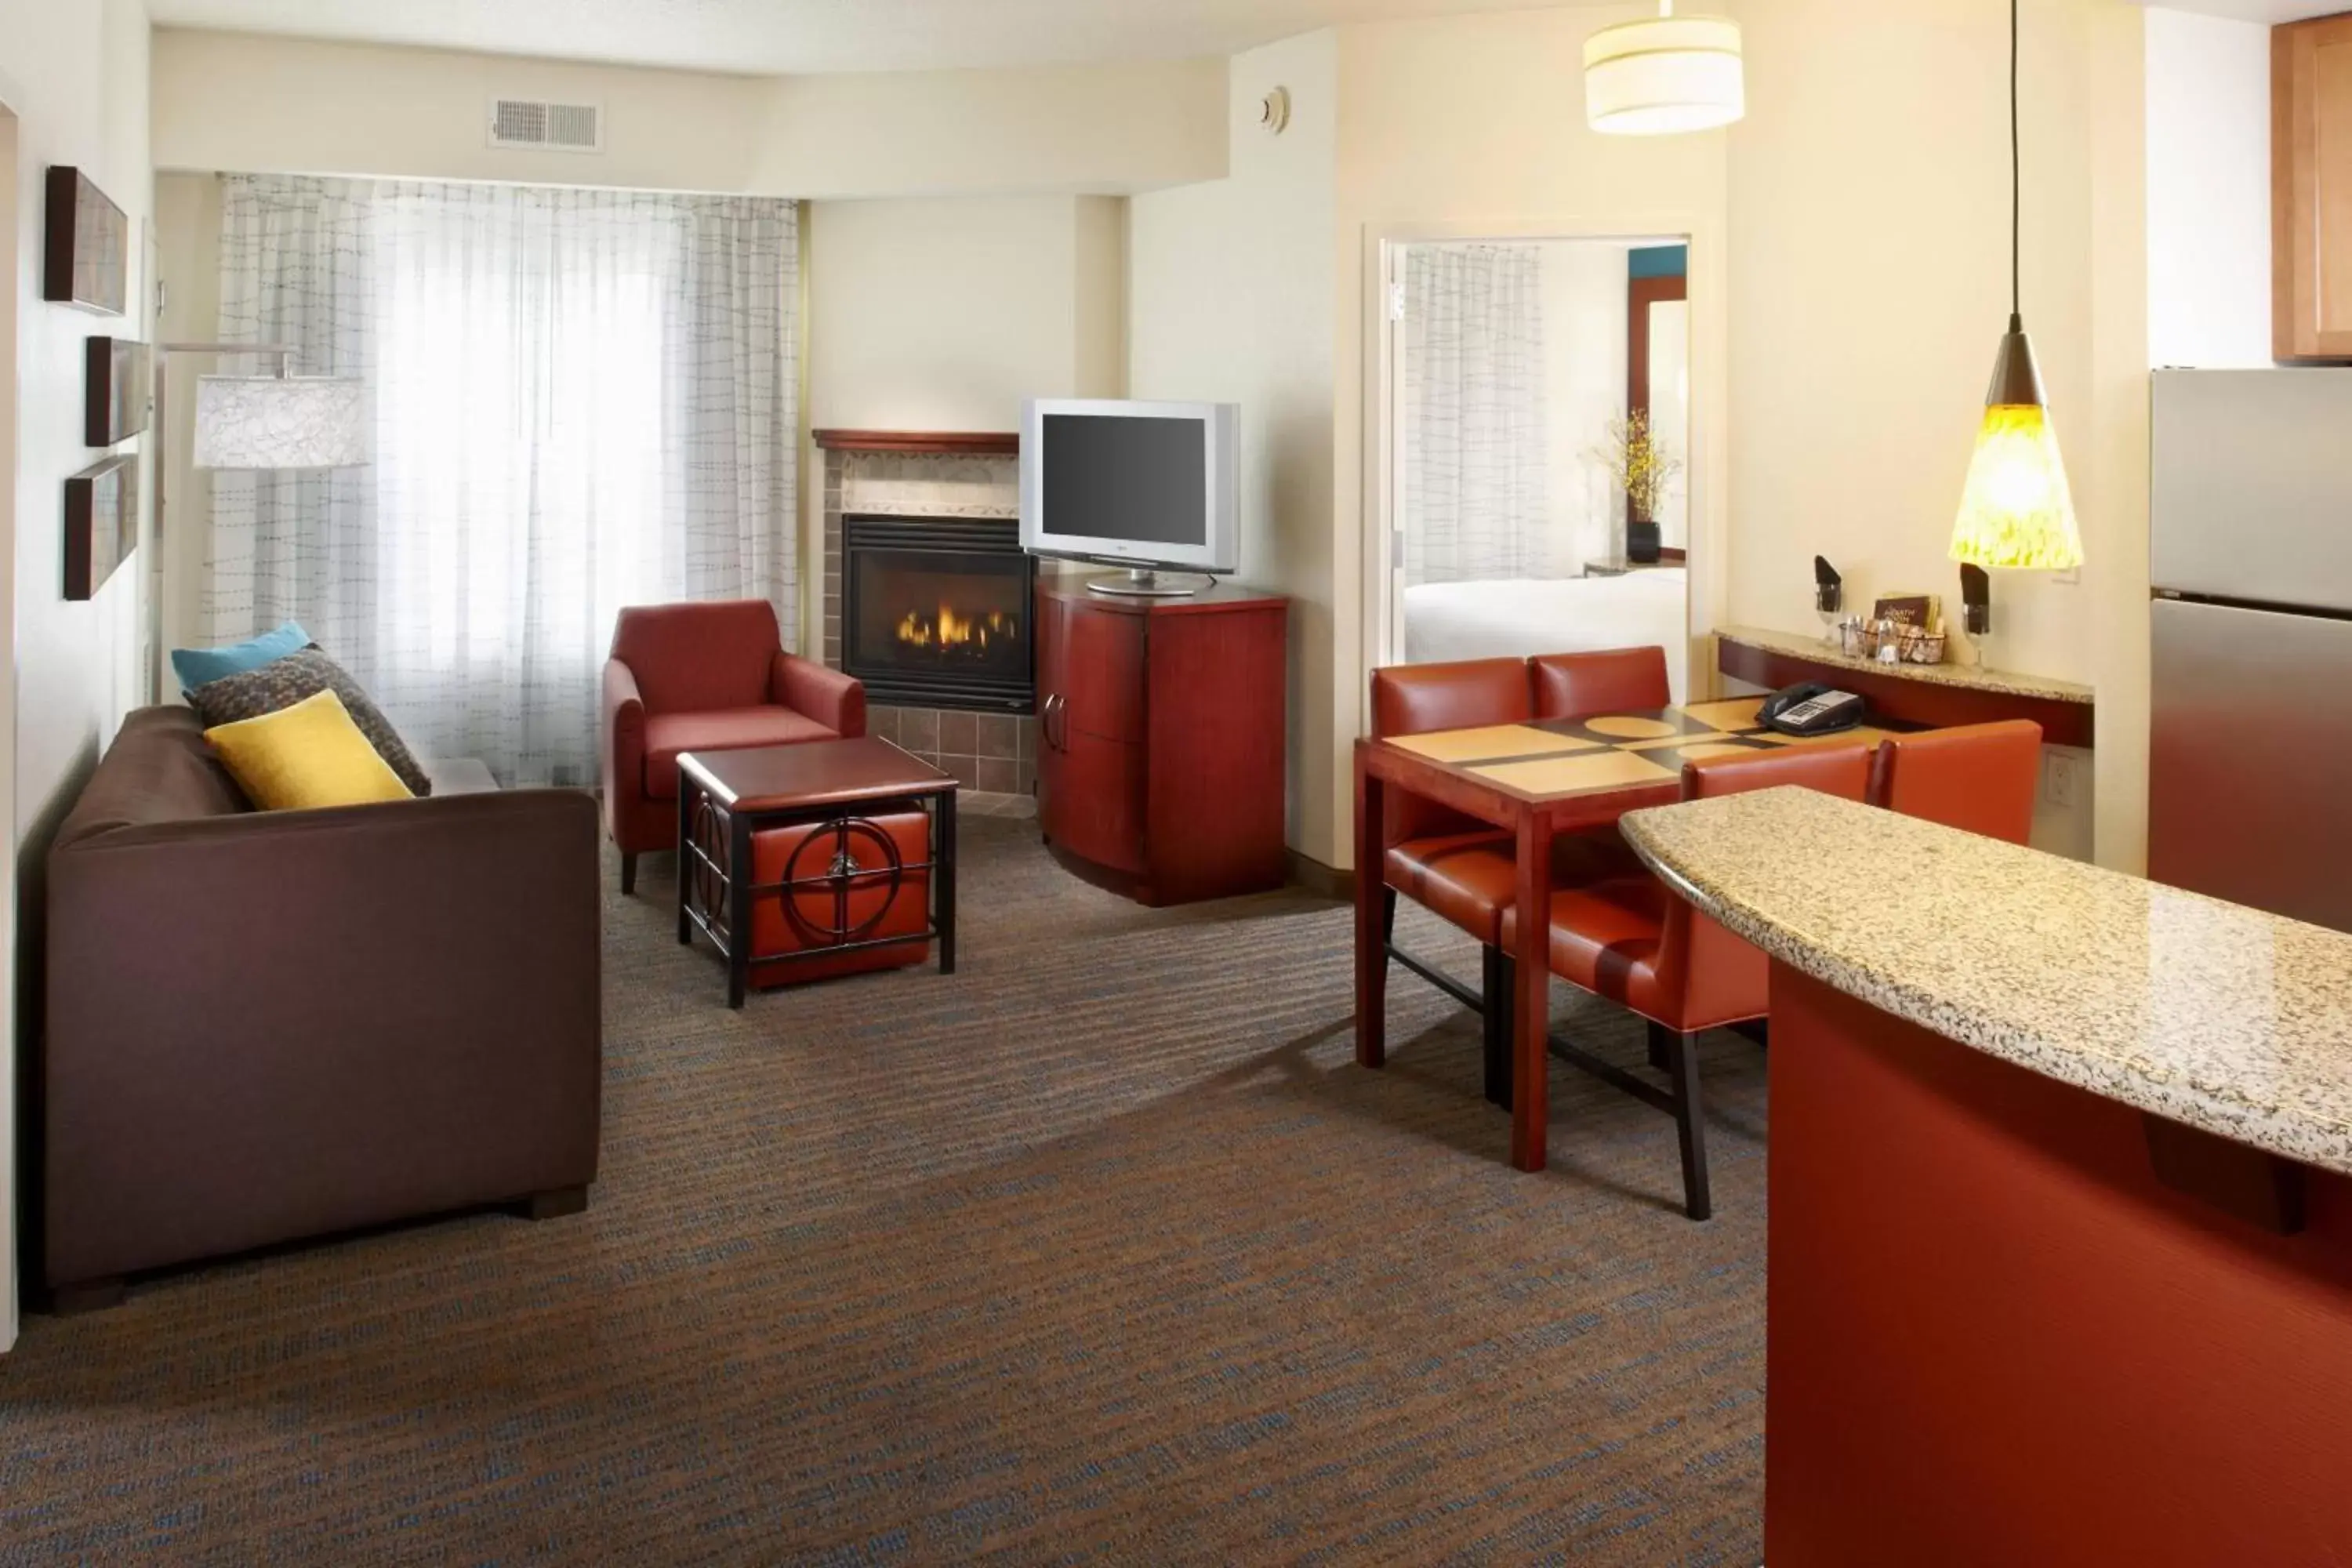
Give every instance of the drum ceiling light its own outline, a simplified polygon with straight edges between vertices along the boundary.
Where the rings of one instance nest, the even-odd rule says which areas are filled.
[[[1659,16],[1610,26],[1588,37],[1583,50],[1588,122],[1594,131],[1609,134],[1652,135],[1694,132],[1727,125],[1744,116],[1744,84],[1740,30],[1736,21],[1717,16],[1673,15],[1673,0],[1660,0]]]

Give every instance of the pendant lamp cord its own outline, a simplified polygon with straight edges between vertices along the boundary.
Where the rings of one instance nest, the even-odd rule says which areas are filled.
[[[2010,75],[2011,122],[2012,158],[2012,331],[2021,331],[2021,160],[2019,108],[2019,0],[2011,0]]]

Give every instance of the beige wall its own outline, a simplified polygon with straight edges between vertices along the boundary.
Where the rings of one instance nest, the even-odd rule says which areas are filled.
[[[0,232],[14,228],[15,290],[0,315],[13,375],[0,406],[0,449],[14,458],[8,504],[0,516],[14,536],[0,563],[11,578],[0,607],[12,620],[16,680],[0,693],[9,710],[0,727],[0,773],[11,795],[12,858],[0,874],[10,879],[0,904],[0,992],[16,999],[16,1022],[0,1061],[0,1349],[14,1341],[16,1327],[16,1052],[37,1027],[38,923],[17,913],[41,905],[40,870],[49,837],[125,710],[138,701],[141,559],[123,565],[90,602],[68,603],[62,596],[62,489],[64,479],[101,457],[82,444],[83,341],[92,333],[145,337],[148,321],[141,305],[118,321],[42,302],[39,245],[44,208],[43,171],[54,163],[80,166],[130,217],[134,243],[130,285],[132,301],[148,297],[142,246],[151,204],[147,114],[148,23],[140,1],[0,0],[0,118],[15,117],[0,132],[0,194],[7,197]]]
[[[154,42],[154,161],[163,169],[358,174],[748,193],[809,198],[1018,191],[1118,193],[1215,176],[1223,171],[1222,62],[1183,61],[1013,70],[902,73],[775,79],[648,69],[164,28]],[[488,100],[502,94],[599,103],[605,112],[606,151],[592,155],[490,149],[484,132]]]
[[[2272,365],[2271,28],[2259,23],[2153,7],[2146,12],[2147,176],[2150,362],[2155,366],[2266,368]]]
[[[1120,396],[1126,383],[1125,198],[1065,195],[814,202],[805,209],[807,427],[951,431],[1017,431],[1023,401],[1034,396]],[[821,454],[803,445],[803,627],[820,627]]]
[[[1696,537],[1691,547],[1694,635],[1704,635],[1723,591],[1726,156],[1722,134],[1653,139],[1603,139],[1586,129],[1573,62],[1587,34],[1608,22],[1654,12],[1632,6],[1532,11],[1349,26],[1338,30],[1340,94],[1332,268],[1335,343],[1332,563],[1339,609],[1332,679],[1314,698],[1324,706],[1334,743],[1326,762],[1327,794],[1310,807],[1320,858],[1349,863],[1346,827],[1353,811],[1348,747],[1362,725],[1370,655],[1365,622],[1366,341],[1379,341],[1365,291],[1368,245],[1381,236],[1690,235],[1695,430],[1690,477]]]
[[[1958,597],[1957,570],[1945,554],[1992,357],[2009,310],[2006,15],[1969,0],[1927,0],[1858,9],[1839,0],[1772,0],[1746,5],[1749,114],[1730,136],[1731,617],[1782,629],[1811,626],[1810,556],[1822,552],[1845,573],[1853,597],[1906,586]],[[2147,315],[2139,10],[2119,0],[2027,0],[2023,16],[2024,305],[2066,454],[2090,562],[2074,585],[2043,574],[2001,573],[1995,584],[1993,663],[2095,684],[2101,702],[2097,774],[2099,858],[2136,868],[2145,792],[2146,563],[2145,437]]]
[[[813,427],[1014,431],[1026,397],[1118,395],[1123,383],[1123,205],[1118,198],[1059,196],[812,203],[806,237],[810,294],[810,409]]]
[[[1629,348],[1629,249],[1614,242],[1559,243],[1543,245],[1539,265],[1545,334],[1545,396],[1550,510],[1556,528],[1566,537],[1561,559],[1571,563],[1608,556],[1619,542],[1620,493],[1593,453],[1607,442],[1609,423],[1625,414]]]
[[[157,499],[163,505],[163,547],[148,565],[161,576],[150,588],[161,594],[163,642],[166,649],[205,643],[201,615],[203,569],[210,549],[211,473],[192,464],[195,379],[223,368],[215,360],[180,355],[172,361],[169,396],[157,451],[163,459],[163,481]],[[155,179],[157,268],[166,297],[157,333],[159,342],[212,342],[218,337],[219,278],[218,264],[222,216],[221,181],[214,174],[159,174]]]
[[[1231,175],[1217,182],[1136,197],[1131,205],[1129,386],[1135,397],[1237,402],[1241,408],[1240,581],[1290,595],[1288,842],[1326,864],[1339,864],[1345,836],[1333,812],[1342,738],[1331,698],[1337,648],[1354,588],[1334,575],[1331,447],[1338,56],[1334,36],[1325,31],[1236,56],[1230,68]],[[1287,131],[1275,137],[1255,124],[1259,99],[1277,84],[1289,89],[1293,113]]]
[[[1958,592],[1946,543],[2006,301],[2005,16],[1964,0],[1855,11],[1833,0],[1747,4],[1749,116],[1731,132],[1638,142],[1591,136],[1559,65],[1611,11],[1541,11],[1347,26],[1236,60],[1232,178],[1135,203],[1131,350],[1136,395],[1239,397],[1284,492],[1252,476],[1244,570],[1298,599],[1294,670],[1293,847],[1333,864],[1348,863],[1349,742],[1360,729],[1366,665],[1366,345],[1381,340],[1365,289],[1375,239],[1599,232],[1692,236],[1693,636],[1727,619],[1810,628],[1810,556],[1829,554],[1862,596],[1895,585]],[[2146,112],[2139,11],[2119,0],[2028,0],[2025,12],[2026,302],[2068,452],[2092,560],[2078,584],[2007,574],[1997,585],[1998,662],[2099,686],[2096,850],[2107,864],[2138,865],[2145,795]],[[1301,330],[1295,317],[1324,290],[1297,256],[1324,216],[1321,142],[1266,138],[1247,121],[1260,88],[1300,73],[1328,47],[1336,75],[1329,147],[1328,330]],[[1328,507],[1298,471],[1329,440]],[[1331,357],[1328,416],[1286,412],[1313,405],[1326,345]],[[2079,811],[2057,831],[2087,852],[2095,828]]]

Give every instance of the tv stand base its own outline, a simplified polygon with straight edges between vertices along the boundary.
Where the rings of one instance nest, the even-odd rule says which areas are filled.
[[[1090,592],[1104,595],[1141,597],[1188,597],[1214,587],[1214,579],[1207,574],[1176,574],[1164,576],[1152,569],[1130,569],[1099,575],[1087,580],[1086,585]]]

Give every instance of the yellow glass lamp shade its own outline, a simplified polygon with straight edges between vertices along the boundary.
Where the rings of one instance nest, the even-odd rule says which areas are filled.
[[[1612,26],[1590,35],[1582,47],[1589,126],[1601,133],[1633,135],[1669,134],[1706,130],[1729,124],[1744,116],[1744,83],[1741,33],[1737,22],[1718,16],[1675,16],[1666,0],[1658,17]]]
[[[1988,405],[1979,435],[1953,533],[1950,558],[1989,568],[2068,570],[2083,564],[2084,552],[2054,426],[2045,406],[2032,404]]]

